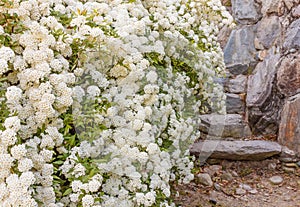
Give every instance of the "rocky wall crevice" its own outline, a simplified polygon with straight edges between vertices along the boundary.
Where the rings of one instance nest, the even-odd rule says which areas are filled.
[[[219,41],[224,52],[224,58],[228,74],[226,78],[215,80],[223,85],[227,98],[227,112],[230,117],[236,117],[236,121],[231,119],[232,126],[250,127],[252,136],[258,136],[277,135],[279,143],[287,146],[300,154],[300,50],[300,0],[223,0],[223,5],[225,5],[232,14],[237,24],[236,28],[232,29],[224,28],[220,31],[219,37]],[[201,127],[207,130],[209,127],[207,120]],[[242,139],[244,135],[238,137],[234,134],[234,139]],[[226,139],[230,138],[230,133],[226,132]],[[229,128],[228,123],[224,124]],[[229,115],[234,113],[236,116]]]

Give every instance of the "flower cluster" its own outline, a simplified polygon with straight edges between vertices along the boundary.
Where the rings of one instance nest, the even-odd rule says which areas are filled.
[[[52,1],[32,0],[0,0],[0,89],[6,93],[0,93],[0,108],[3,112],[1,116],[0,139],[0,206],[48,206],[52,207],[73,206],[172,206],[170,182],[174,181],[186,183],[193,179],[193,161],[189,156],[189,147],[199,135],[198,126],[198,115],[208,109],[224,112],[224,96],[220,87],[213,82],[213,77],[223,72],[224,66],[222,52],[217,41],[217,33],[222,26],[232,24],[232,18],[218,0],[172,0],[150,1],[130,0],[126,1],[114,0],[56,0]]]

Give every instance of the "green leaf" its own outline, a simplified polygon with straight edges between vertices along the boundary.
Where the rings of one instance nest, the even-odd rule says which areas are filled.
[[[63,194],[63,196],[69,195],[72,191],[71,187],[70,189],[69,187]]]

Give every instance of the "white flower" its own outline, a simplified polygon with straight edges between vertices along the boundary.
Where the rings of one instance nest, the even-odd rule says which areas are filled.
[[[13,157],[14,158],[18,160],[19,160],[26,156],[26,153],[27,151],[25,147],[25,144],[20,144],[22,145],[14,145],[11,149],[11,154]]]
[[[17,116],[15,116],[7,118],[4,122],[4,125],[6,129],[11,129],[15,131],[18,131],[20,128],[21,127],[20,120]]]
[[[101,91],[100,90],[97,86],[92,85],[91,87],[90,85],[87,89],[87,93],[90,97],[94,97],[99,96]]]
[[[98,181],[93,179],[94,180],[89,181],[88,186],[89,191],[92,192],[97,192],[101,185],[102,184]]]
[[[25,158],[18,161],[18,169],[20,172],[24,172],[28,171],[33,167],[33,163],[31,159]]]
[[[1,166],[0,164],[0,169],[10,169],[13,164],[14,159],[11,155],[7,154],[0,154],[0,160]]]
[[[1,59],[6,61],[10,61],[15,55],[14,51],[10,48],[8,47],[2,46],[0,49],[0,55]]]
[[[82,203],[83,207],[91,207],[94,203],[94,199],[92,195],[85,195],[82,199]]]
[[[1,58],[0,59],[0,75],[1,75],[8,71],[9,70],[7,61]]]
[[[71,187],[72,187],[72,191],[76,193],[76,192],[80,192],[81,188],[83,187],[83,183],[82,182],[78,180],[74,180],[73,182],[72,180]]]

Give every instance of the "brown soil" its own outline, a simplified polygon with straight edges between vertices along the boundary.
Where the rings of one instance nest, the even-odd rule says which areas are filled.
[[[270,160],[258,161],[223,161],[217,165],[220,169],[213,173],[211,177],[214,182],[214,186],[210,187],[206,187],[195,182],[185,185],[174,185],[175,192],[173,196],[177,205],[184,207],[256,207],[300,207],[300,169],[296,164],[292,164],[295,172],[285,172],[283,168],[284,164],[275,159],[268,159]],[[248,191],[243,195],[236,195],[236,189],[241,184],[246,184],[258,191],[253,194]],[[280,185],[275,185],[270,182],[269,178],[276,175],[283,177],[283,181]],[[198,173],[207,172],[213,167],[208,165],[207,166],[197,167],[195,174],[195,178]],[[222,174],[228,172],[234,175],[230,181],[224,180]]]

